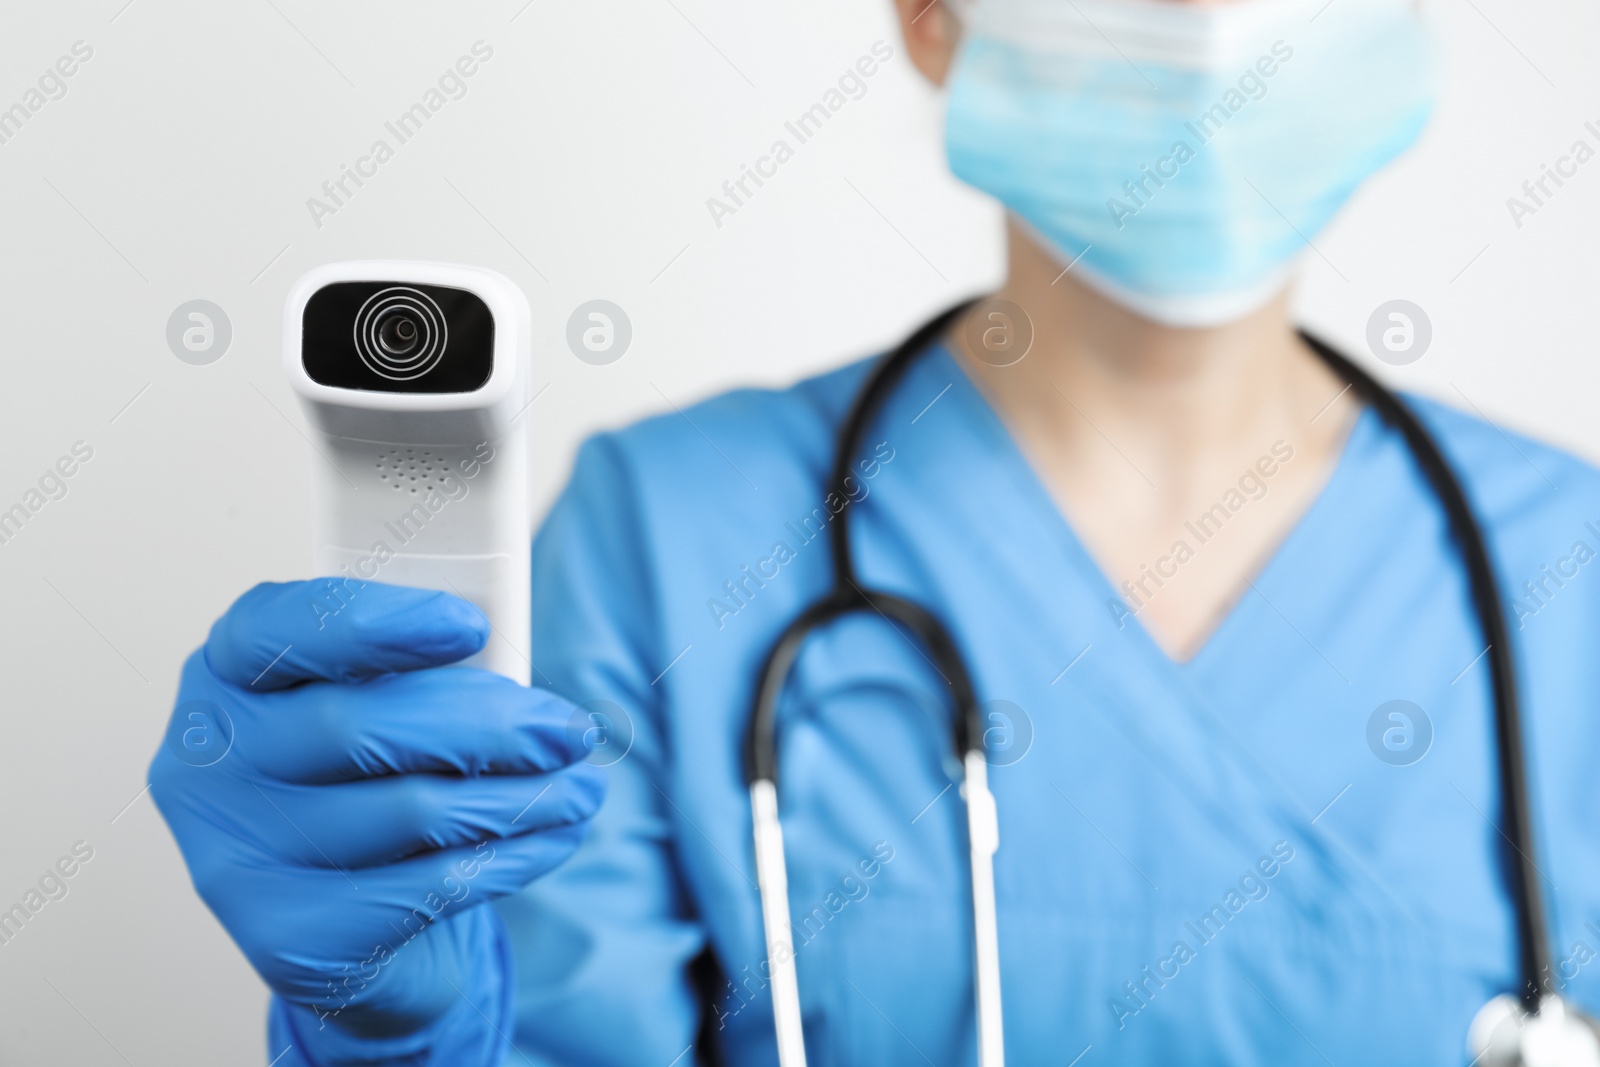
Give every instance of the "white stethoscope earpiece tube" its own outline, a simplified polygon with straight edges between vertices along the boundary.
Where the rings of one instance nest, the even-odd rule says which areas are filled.
[[[750,785],[755,855],[780,1067],[804,1067],[806,1060],[802,1028],[797,976],[792,945],[789,939],[791,927],[787,893],[787,876],[776,786],[770,779],[759,779]]]
[[[806,1067],[798,982],[791,932],[786,865],[776,786],[770,779],[760,778],[750,784],[755,858],[780,1067]],[[980,1067],[1003,1067],[1004,1055],[996,905],[993,862],[999,839],[996,804],[987,784],[987,763],[982,749],[965,753],[962,792],[967,806],[974,931],[976,1009]]]
[[[965,777],[963,792],[967,807],[975,941],[975,974],[979,1060],[981,1067],[1002,1067],[1004,1058],[996,900],[994,878],[994,858],[999,842],[997,806],[987,783],[987,765],[984,751],[975,749],[967,752],[964,759]]]

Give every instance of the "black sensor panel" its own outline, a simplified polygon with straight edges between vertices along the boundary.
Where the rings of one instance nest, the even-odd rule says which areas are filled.
[[[307,375],[316,383],[340,388],[399,393],[433,394],[473,392],[487,383],[493,371],[494,317],[485,302],[472,292],[458,288],[387,281],[333,282],[314,293],[306,304],[302,321],[302,362]]]

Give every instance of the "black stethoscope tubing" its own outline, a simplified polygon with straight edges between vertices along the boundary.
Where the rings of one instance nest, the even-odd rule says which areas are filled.
[[[1509,888],[1515,909],[1520,955],[1521,998],[1528,1011],[1535,1011],[1551,977],[1543,893],[1539,880],[1515,658],[1504,610],[1487,545],[1464,489],[1432,435],[1400,398],[1355,364],[1318,339],[1301,330],[1303,340],[1389,424],[1404,436],[1413,455],[1445,510],[1467,573],[1477,621],[1486,644],[1494,708],[1502,811],[1501,828],[1508,845]]]
[[[849,507],[844,508],[829,526],[834,587],[795,618],[777,640],[760,672],[746,743],[746,779],[777,781],[776,705],[793,662],[808,634],[850,613],[876,611],[902,624],[924,642],[925,648],[951,690],[956,712],[953,722],[954,749],[959,758],[982,741],[981,711],[966,666],[945,626],[929,612],[907,598],[864,587],[856,574],[849,535]],[[881,362],[855,399],[838,433],[829,486],[848,498],[846,481],[873,417],[914,360],[940,338],[970,303],[951,308],[922,326]]]

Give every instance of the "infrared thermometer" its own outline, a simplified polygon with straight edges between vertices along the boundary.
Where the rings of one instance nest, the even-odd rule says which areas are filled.
[[[529,497],[530,309],[524,294],[506,276],[475,267],[410,261],[362,261],[323,265],[302,276],[289,291],[284,318],[284,368],[310,422],[315,570],[328,580],[322,596],[309,607],[324,627],[372,581],[448,591],[471,601],[487,615],[493,631],[485,648],[466,662],[530,684]]]

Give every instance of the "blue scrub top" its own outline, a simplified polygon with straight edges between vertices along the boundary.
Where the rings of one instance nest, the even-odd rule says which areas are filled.
[[[950,625],[988,707],[1001,840],[995,859],[1007,1054],[1010,1064],[1464,1064],[1467,1023],[1487,998],[1518,985],[1512,908],[1505,887],[1487,659],[1443,513],[1400,437],[1364,410],[1326,487],[1196,656],[1179,664],[1162,653],[1088,554],[992,409],[946,350],[934,349],[914,366],[868,433],[849,502],[824,496],[836,428],[868,369],[860,363],[780,391],[740,391],[588,441],[533,547],[534,678],[598,715],[610,797],[573,859],[500,905],[516,956],[517,1062],[606,1064],[776,1063],[741,752],[757,669],[784,625],[832,583],[826,529],[846,506],[864,580],[924,603]],[[942,684],[923,653],[883,619],[854,616],[809,640],[781,708],[781,795],[808,1056],[815,1065],[976,1062],[967,840]],[[1595,770],[1600,751],[1600,478],[1577,459],[1424,400],[1410,398],[1452,459],[1482,520],[1513,619],[1558,980],[1589,1011],[1600,1008],[1600,875]],[[1270,474],[1217,495],[1224,513],[1182,535],[1195,556]]]

